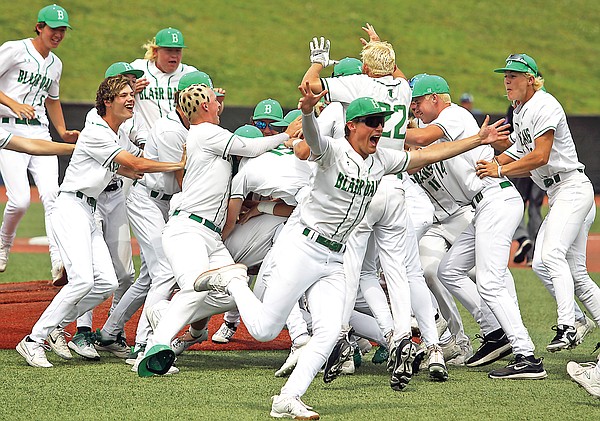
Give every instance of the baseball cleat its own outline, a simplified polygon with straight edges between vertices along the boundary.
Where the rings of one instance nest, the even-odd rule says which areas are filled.
[[[280,368],[280,369],[275,372],[275,377],[286,377],[291,374],[295,367],[298,361],[300,355],[303,351],[305,346],[310,340],[310,336],[304,335],[306,338],[305,340],[299,341],[293,343],[289,354],[286,360]]]
[[[329,383],[339,377],[341,373],[343,364],[347,361],[353,358],[354,348],[350,340],[350,336],[354,333],[352,327],[349,331],[344,333],[338,341],[331,352],[325,364],[323,379],[325,383]]]
[[[532,248],[533,247],[533,243],[530,239],[526,239],[522,241],[521,241],[518,248],[515,253],[513,260],[514,263],[522,263],[526,259],[529,252]]]
[[[69,360],[73,358],[66,341],[65,337],[69,337],[72,335],[67,332],[65,332],[63,328],[57,326],[48,336],[46,340],[52,350],[60,357],[64,359]]]
[[[9,254],[10,248],[11,246],[5,243],[0,240],[0,272],[4,272],[6,270]]]
[[[94,345],[97,351],[104,351],[112,353],[116,357],[125,359],[128,358],[131,350],[124,337],[122,332],[118,332],[116,339],[103,339],[102,334],[100,329],[96,330]]]
[[[319,414],[312,410],[312,408],[301,401],[299,397],[282,395],[276,395],[272,397],[272,408],[270,414],[271,417],[278,418],[288,418],[304,420],[319,420],[320,418]]]
[[[183,335],[174,339],[171,343],[171,347],[173,350],[176,356],[180,355],[194,344],[202,343],[208,339],[208,329],[203,329],[201,335],[198,337],[193,337],[189,330]]]
[[[413,365],[416,355],[417,348],[415,343],[410,339],[406,338],[401,340],[399,344],[394,348],[390,354],[390,357],[393,362],[393,368],[390,380],[390,387],[396,391],[402,391],[408,384],[412,378],[413,370]]]
[[[230,322],[223,322],[219,329],[215,332],[211,338],[212,342],[220,344],[224,344],[228,343],[234,335],[237,329],[237,327],[234,323]]]
[[[600,375],[596,363],[587,363],[579,364],[572,361],[567,364],[567,372],[573,381],[577,383],[593,396],[600,399]]]
[[[504,368],[491,371],[488,376],[493,379],[528,379],[532,380],[543,379],[547,377],[547,374],[543,367],[542,358],[536,359],[533,355],[526,357],[520,354],[517,354],[514,361],[512,361]]]
[[[387,348],[383,346],[380,345],[375,352],[371,360],[373,364],[381,364],[388,361],[389,357],[389,352]]]
[[[504,331],[500,328],[482,337],[479,334],[474,337],[481,339],[482,343],[476,352],[464,362],[467,367],[475,367],[487,365],[504,357],[512,353],[512,348]]]
[[[596,325],[594,321],[586,315],[582,320],[576,321],[574,326],[577,332],[576,340],[577,344],[581,344],[587,335],[591,333],[596,327]]]
[[[431,345],[428,350],[429,355],[428,366],[429,375],[432,380],[437,381],[446,381],[448,378],[448,371],[445,362],[442,349],[439,345]]]
[[[459,366],[465,366],[465,361],[469,359],[473,354],[473,350],[469,340],[458,344],[460,351],[459,355],[452,359],[446,360],[446,365]]]
[[[62,263],[55,265],[51,268],[52,281],[52,286],[58,287],[66,285],[68,282],[66,271],[63,264]]]
[[[247,283],[247,267],[242,264],[233,264],[204,272],[198,276],[194,283],[194,290],[198,292],[209,291],[214,291],[228,294],[227,287],[232,279],[242,279]]]
[[[30,340],[29,335],[16,345],[16,350],[20,355],[24,357],[26,361],[30,366],[40,368],[50,368],[54,366],[47,360],[45,352],[45,346],[36,342]]]
[[[68,344],[68,347],[73,351],[86,359],[93,360],[99,360],[100,356],[96,350],[93,344],[95,335],[91,332],[85,332],[76,334]]]
[[[565,349],[569,349],[574,348],[577,344],[577,332],[575,328],[571,326],[565,325],[552,326],[552,329],[556,331],[556,335],[551,342],[546,348],[548,352],[556,352]]]
[[[136,361],[140,354],[143,355],[145,351],[146,345],[147,344],[143,344],[137,343],[131,349],[131,350],[125,361],[126,364],[133,365],[137,362]]]

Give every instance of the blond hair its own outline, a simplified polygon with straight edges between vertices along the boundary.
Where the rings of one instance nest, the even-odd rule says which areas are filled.
[[[148,60],[153,62],[156,61],[158,46],[157,46],[155,38],[151,39],[153,40],[150,40],[143,45],[142,48],[146,50],[146,52],[144,56],[144,59]]]
[[[200,104],[210,102],[210,94],[211,88],[204,84],[194,84],[179,92],[179,106],[185,114],[187,118],[191,121],[193,116],[197,113],[200,108]]]
[[[373,41],[366,44],[361,51],[361,57],[363,64],[367,66],[372,76],[382,76],[391,75],[394,71],[396,67],[394,49],[390,43],[383,41]]]
[[[534,78],[533,87],[535,91],[541,90],[543,88],[544,84],[544,80],[542,76],[538,75],[537,76],[531,73],[527,73],[527,76],[531,76]]]

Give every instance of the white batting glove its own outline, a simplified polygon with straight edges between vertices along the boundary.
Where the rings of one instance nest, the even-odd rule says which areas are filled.
[[[329,56],[330,50],[330,41],[322,37],[318,40],[315,36],[309,44],[310,48],[310,59],[311,63],[318,63],[325,67],[339,63],[337,62],[339,61],[331,60]]]

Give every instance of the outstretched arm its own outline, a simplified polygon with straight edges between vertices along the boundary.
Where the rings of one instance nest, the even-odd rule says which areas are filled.
[[[299,101],[299,109],[301,109],[303,121],[302,123],[304,138],[309,147],[313,155],[320,156],[325,150],[327,148],[328,142],[321,137],[316,119],[314,115],[313,109],[316,104],[327,92],[327,90],[325,90],[316,95],[312,91],[308,82],[298,87],[302,95]]]
[[[6,149],[25,153],[32,155],[70,155],[73,151],[75,147],[73,144],[66,144],[43,140],[26,138],[14,135],[10,138],[9,142],[5,147]]]

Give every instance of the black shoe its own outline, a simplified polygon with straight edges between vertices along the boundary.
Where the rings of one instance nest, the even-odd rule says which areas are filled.
[[[475,337],[482,339],[482,344],[474,354],[473,356],[468,359],[464,364],[468,367],[476,367],[489,364],[512,353],[512,349],[507,337],[502,329],[499,329],[491,333],[482,337],[478,335]]]
[[[407,338],[401,340],[399,344],[391,351],[390,358],[393,354],[393,359],[394,365],[390,380],[390,385],[393,390],[400,391],[404,389],[408,384],[412,377],[413,369],[413,362],[415,358],[417,349],[416,344],[409,339]]]
[[[577,344],[576,339],[577,333],[576,329],[572,326],[564,325],[552,326],[552,329],[556,331],[556,335],[551,342],[546,348],[548,352],[555,352],[559,351],[563,349],[569,349],[574,348]]]
[[[343,364],[353,358],[354,352],[353,346],[350,339],[351,336],[355,331],[351,328],[336,344],[330,354],[326,362],[324,370],[323,379],[326,384],[331,382],[341,375]]]
[[[537,359],[533,356],[524,357],[523,355],[517,354],[514,361],[511,362],[504,368],[491,371],[488,375],[490,378],[497,379],[542,379],[547,377],[547,374],[543,367],[542,358]]]
[[[514,263],[522,263],[526,258],[529,252],[532,248],[533,247],[533,243],[530,239],[526,239],[519,241],[519,246],[515,253],[513,260]]]

